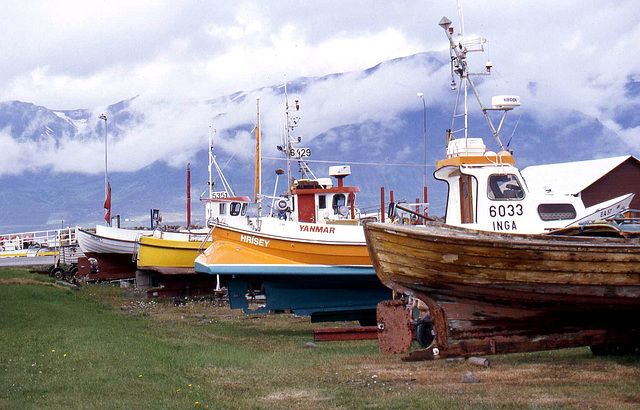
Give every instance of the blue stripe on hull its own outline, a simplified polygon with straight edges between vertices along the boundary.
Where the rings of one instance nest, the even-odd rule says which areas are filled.
[[[355,266],[335,265],[302,265],[298,264],[284,265],[277,265],[235,264],[223,265],[219,264],[211,265],[205,265],[195,261],[195,271],[199,273],[213,274],[256,275],[326,275],[330,276],[351,275],[371,275],[375,276],[375,269],[370,265]]]

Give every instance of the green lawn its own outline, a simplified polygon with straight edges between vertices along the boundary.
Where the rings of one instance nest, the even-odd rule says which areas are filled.
[[[362,408],[440,408],[605,407],[612,404],[619,408],[640,406],[640,368],[637,357],[613,358],[594,358],[587,348],[493,357],[490,369],[478,368],[465,363],[447,361],[404,363],[397,357],[379,355],[376,341],[323,342],[316,348],[305,347],[312,339],[311,329],[318,326],[307,319],[290,315],[246,315],[220,306],[212,300],[190,301],[184,306],[174,306],[171,300],[150,301],[128,289],[106,284],[84,285],[77,291],[27,282],[33,280],[51,283],[49,278],[20,269],[0,268],[0,408]],[[461,383],[462,376],[469,371],[476,373],[482,382],[473,384]]]

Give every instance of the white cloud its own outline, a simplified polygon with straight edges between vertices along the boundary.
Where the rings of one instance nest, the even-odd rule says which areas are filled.
[[[220,150],[250,157],[249,131],[255,120],[255,98],[260,96],[266,146],[274,147],[282,134],[282,97],[266,91],[251,93],[231,110],[205,105],[205,101],[231,93],[282,83],[284,78],[313,77],[339,72],[350,72],[344,76],[327,78],[299,94],[303,108],[300,132],[306,139],[335,127],[365,121],[393,122],[399,112],[421,109],[415,92],[423,92],[431,111],[452,99],[447,89],[448,66],[436,72],[414,61],[413,65],[384,64],[368,77],[358,72],[388,59],[426,51],[440,52],[446,62],[446,40],[437,22],[444,14],[457,23],[456,2],[434,3],[403,0],[381,4],[362,1],[291,2],[231,1],[202,2],[178,1],[85,3],[68,0],[60,2],[29,1],[0,6],[3,23],[0,40],[2,66],[0,100],[23,100],[58,110],[105,106],[140,94],[131,107],[146,118],[144,123],[112,142],[110,166],[116,170],[132,170],[159,160],[181,165],[206,144],[208,126],[219,129]],[[464,3],[466,32],[487,37],[495,75],[480,85],[483,95],[510,93],[522,95],[523,111],[542,121],[556,121],[571,109],[598,118],[625,141],[640,141],[640,129],[625,129],[614,120],[617,108],[627,103],[623,97],[627,78],[640,75],[640,17],[635,0],[545,3],[525,0],[516,3],[501,1]],[[2,169],[16,171],[18,159],[60,171],[101,172],[101,144],[64,139],[57,145],[49,140],[37,156],[31,143],[10,141],[2,134]],[[225,130],[246,124],[247,132],[228,135]],[[81,155],[92,160],[83,164],[76,160]]]

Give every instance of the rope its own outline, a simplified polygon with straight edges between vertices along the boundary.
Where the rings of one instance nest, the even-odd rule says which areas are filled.
[[[347,163],[351,165],[361,165],[384,166],[390,166],[413,167],[424,167],[424,164],[400,163],[375,163],[363,162],[343,161],[339,161],[331,160],[333,161],[319,160],[314,160],[304,159],[305,162],[334,164],[341,163]],[[263,159],[272,160],[286,160],[285,158],[273,157],[263,157]],[[426,167],[435,168],[435,165],[427,165]]]

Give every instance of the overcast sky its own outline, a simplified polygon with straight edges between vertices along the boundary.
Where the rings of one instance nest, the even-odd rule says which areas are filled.
[[[446,59],[448,45],[438,22],[444,14],[459,28],[459,15],[455,0],[423,1],[328,0],[324,1],[194,1],[119,1],[18,1],[0,0],[0,101],[19,100],[58,110],[89,108],[99,113],[108,105],[139,95],[135,108],[147,116],[148,122],[114,145],[114,169],[130,170],[158,159],[182,163],[199,144],[207,124],[212,125],[212,108],[203,106],[204,101],[238,91],[280,84],[287,78],[320,76],[340,72],[358,72],[389,59],[424,52],[440,52]],[[540,120],[553,120],[559,108],[578,111],[598,118],[629,147],[639,146],[640,129],[623,127],[615,118],[620,109],[639,102],[625,97],[625,88],[631,80],[640,83],[640,17],[637,0],[604,1],[496,0],[463,2],[466,35],[481,35],[489,39],[488,54],[495,68],[494,84],[504,91],[522,96],[528,112]],[[327,127],[389,116],[407,109],[418,109],[415,92],[424,92],[428,105],[441,104],[440,92],[447,87],[446,73],[428,77],[430,67],[408,67],[404,71],[384,70],[365,82],[356,73],[337,86],[349,95],[320,97],[322,86],[308,91],[316,111],[304,119],[309,133],[326,131]],[[152,145],[134,165],[126,155],[153,135],[171,135],[175,141]],[[82,149],[99,154],[98,145],[83,148],[71,143],[49,148],[57,155],[77,155]],[[255,106],[253,102],[214,127],[221,128],[244,122]],[[5,146],[5,163],[10,149],[14,149],[13,160],[37,148],[15,143]],[[250,144],[240,144],[249,136],[235,135],[224,140],[248,149]],[[99,172],[99,156],[80,171]],[[272,104],[269,95],[260,95],[267,115]],[[50,166],[59,166],[66,161],[52,160]],[[0,136],[0,143],[8,144],[7,134]],[[341,104],[328,103],[338,97]]]

